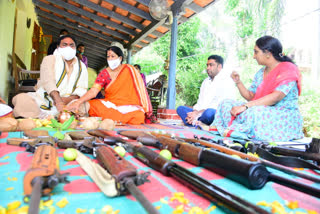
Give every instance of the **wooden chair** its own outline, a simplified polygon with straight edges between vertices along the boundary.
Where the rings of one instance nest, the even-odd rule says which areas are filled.
[[[161,105],[162,101],[163,101],[166,90],[166,77],[165,75],[161,75],[161,76],[151,82],[147,85],[147,89],[151,102],[153,108],[153,112],[156,116],[157,114],[157,110],[159,105]]]
[[[14,53],[12,59],[12,61],[13,75],[15,83],[14,93],[16,94],[24,92],[34,92],[35,90],[35,86],[37,82],[37,80],[40,76],[40,71],[36,71],[26,70],[26,67],[19,57]]]
[[[11,88],[9,92],[8,101],[8,105],[12,107],[13,107],[12,102],[12,98],[16,95],[20,93],[33,92],[35,91],[35,87],[37,82],[37,80],[40,76],[40,71],[35,71],[27,70],[26,67],[19,57],[14,53],[13,52],[12,59],[12,75],[14,79],[14,88]]]
[[[18,87],[17,91],[18,93],[25,92],[33,92],[35,91],[35,87],[37,83],[37,80],[40,76],[40,71],[36,71],[21,69],[19,69],[19,74]]]

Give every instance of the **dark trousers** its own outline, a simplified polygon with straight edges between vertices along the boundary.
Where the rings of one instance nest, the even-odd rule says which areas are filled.
[[[213,122],[216,110],[211,108],[207,108],[209,109],[206,109],[198,119],[198,120],[207,125],[209,125]],[[187,113],[192,112],[193,110],[192,108],[185,106],[179,106],[177,109],[177,113],[181,118],[186,126],[193,126],[192,124],[188,124],[186,121]]]

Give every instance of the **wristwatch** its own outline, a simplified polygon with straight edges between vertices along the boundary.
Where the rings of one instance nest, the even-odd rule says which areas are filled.
[[[243,105],[246,107],[246,110],[250,107],[246,106],[248,105],[246,104]]]

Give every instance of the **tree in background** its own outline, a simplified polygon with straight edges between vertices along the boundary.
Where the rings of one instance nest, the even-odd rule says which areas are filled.
[[[223,51],[214,51],[216,45],[224,46],[221,42],[216,39],[212,32],[208,31],[208,27],[206,23],[202,23],[198,17],[193,17],[189,21],[179,25],[178,32],[177,52],[176,75],[176,84],[177,98],[176,105],[189,105],[191,106],[195,104],[197,100],[202,80],[208,76],[205,71],[207,59],[209,55],[216,54],[224,55]],[[134,63],[138,62],[143,68],[144,66],[147,74],[158,72],[161,72],[167,75],[167,72],[164,68],[170,52],[170,42],[171,34],[170,32],[152,44],[150,46],[146,52],[142,51],[134,57]],[[150,59],[153,63],[153,66],[150,66]]]
[[[255,72],[258,70],[259,66],[252,58],[253,54],[253,48],[257,39],[265,35],[270,35],[279,38],[281,24],[280,24],[284,13],[285,1],[283,0],[259,0],[255,1],[247,0],[224,0],[225,7],[225,11],[234,21],[235,38],[233,47],[234,47],[237,54],[238,65],[245,71],[241,73],[245,84],[251,83]]]

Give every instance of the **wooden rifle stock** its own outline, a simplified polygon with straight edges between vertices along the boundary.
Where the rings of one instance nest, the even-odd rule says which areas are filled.
[[[194,143],[194,142],[199,143],[199,144],[208,148],[213,148],[219,150],[219,151],[229,155],[236,155],[245,160],[253,161],[254,162],[258,162],[264,165],[287,173],[293,175],[312,181],[319,183],[320,183],[320,178],[304,173],[297,171],[285,166],[260,158],[259,158],[255,156],[246,154],[220,145],[209,142],[202,140],[196,139],[178,138],[181,140]]]
[[[91,138],[87,138],[80,140],[60,140],[57,142],[57,146],[62,149],[73,148],[79,150],[79,151],[84,153],[91,154],[93,153],[93,149],[92,142],[96,139],[92,137]]]
[[[96,152],[97,158],[102,164],[116,180],[118,185],[116,185],[120,193],[125,193],[129,192],[138,200],[148,213],[155,214],[159,214],[159,212],[152,204],[142,193],[137,187],[137,185],[145,183],[147,181],[147,177],[151,173],[146,173],[138,174],[134,166],[127,161],[123,158],[111,148],[105,145],[106,146],[100,146],[96,148]]]
[[[25,197],[31,197],[29,209],[29,214],[35,214],[39,213],[39,206],[41,195],[49,196],[49,194],[55,186],[61,183],[68,183],[66,176],[69,173],[63,174],[59,174],[59,169],[57,163],[58,159],[58,155],[56,150],[53,146],[49,145],[42,145],[36,148],[32,161],[31,167],[27,170],[23,180]]]
[[[261,163],[262,164],[269,167],[285,172],[292,175],[298,176],[305,179],[319,183],[320,183],[320,178],[301,172],[297,171],[285,166],[260,158],[240,152],[230,148],[213,143],[206,141],[198,139],[178,138],[177,139],[179,140],[192,143],[192,144],[197,143],[204,147],[217,149],[221,152],[231,155],[236,155],[243,159]]]
[[[208,148],[212,148],[229,155],[236,155],[245,160],[253,161],[254,162],[258,162],[264,165],[287,173],[293,175],[298,176],[305,179],[319,183],[320,183],[320,178],[301,172],[294,170],[290,168],[273,162],[250,155],[244,153],[227,147],[206,141],[198,139],[176,138],[180,141],[192,143],[192,144],[197,143],[202,146]],[[161,137],[165,137],[170,138],[170,134],[161,134],[154,132],[149,133],[145,133],[141,131],[134,131],[128,130],[130,131],[123,131],[117,132],[131,138],[136,139],[146,145],[153,146],[162,149],[155,143],[159,140],[154,136]]]
[[[48,145],[44,145],[39,147],[35,150],[35,152],[32,161],[31,166],[26,172],[25,176],[24,177],[24,194],[26,195],[30,195],[32,191],[32,181],[34,178],[39,176],[44,177],[54,175],[55,171],[58,170],[57,165],[57,159],[58,157],[56,149],[53,147]],[[52,190],[52,188],[46,188],[42,190],[44,195],[48,195]]]
[[[96,149],[97,157],[97,158],[108,171],[116,180],[117,183],[121,182],[124,178],[129,177],[133,177],[137,175],[136,169],[127,161],[112,149],[112,148],[104,146],[100,146]]]
[[[218,187],[204,179],[184,168],[162,157],[150,149],[144,146],[134,146],[132,150],[133,155],[138,159],[147,165],[156,170],[167,176],[172,176],[180,182],[184,184],[195,191],[201,194],[205,197],[214,202],[219,202],[227,206],[227,208],[235,210],[239,213],[252,214],[265,214],[270,213],[265,210],[249,202]]]
[[[235,158],[230,156],[223,153],[212,150],[208,150],[186,143],[165,137],[159,137],[158,139],[163,148],[170,150],[173,155],[188,162],[198,166],[202,166],[212,171],[222,175],[230,178],[242,184],[251,189],[260,189],[264,186],[268,179],[269,172],[267,170],[264,166],[257,162],[249,162],[245,160]]]
[[[244,200],[234,195],[223,190],[186,169],[177,165],[173,162],[169,161],[145,146],[136,146],[129,142],[126,142],[126,147],[130,149],[133,155],[138,159],[152,168],[160,172],[165,175],[174,177],[178,180],[197,192],[198,192],[214,202],[218,201],[236,210],[241,213],[268,213],[268,212],[259,207]],[[147,135],[143,134],[141,135],[136,135],[135,137],[139,142],[142,138],[146,140],[148,145],[160,145],[158,140],[154,137]],[[189,144],[185,144],[186,146],[182,148],[176,148],[186,151],[187,145]],[[176,149],[173,144],[170,148],[172,151]],[[90,134],[95,134],[91,132]]]
[[[118,142],[123,143],[127,142],[126,141],[126,140],[120,137],[116,137],[114,133],[111,131],[106,130],[102,129],[95,129],[93,130],[89,130],[88,133],[89,134],[93,136],[99,137],[99,138],[103,139],[104,143],[108,144],[109,145],[113,145]]]
[[[191,163],[205,167],[212,171],[230,178],[235,181],[240,183],[246,186],[251,189],[259,189],[263,187],[267,181],[273,181],[288,187],[314,196],[320,198],[320,189],[309,186],[302,183],[279,176],[269,172],[264,165],[258,162],[251,162],[243,159],[239,159],[214,150],[201,149],[195,146],[172,139],[165,137],[160,137],[158,139],[163,148],[168,148],[175,156],[180,158]]]

